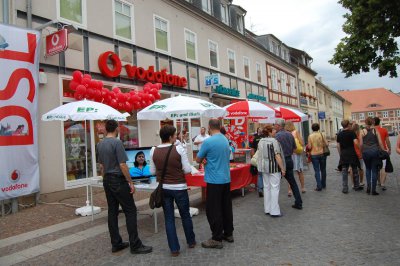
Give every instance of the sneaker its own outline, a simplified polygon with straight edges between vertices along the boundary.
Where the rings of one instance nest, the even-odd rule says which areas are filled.
[[[203,242],[202,243],[202,247],[205,248],[212,248],[221,249],[223,248],[222,241],[218,241],[211,239],[208,240]]]
[[[223,236],[223,240],[229,242],[229,243],[233,243],[234,241],[234,240],[233,236]]]
[[[122,242],[116,246],[113,246],[112,249],[112,253],[114,253],[124,249],[128,247],[129,247],[129,242]]]
[[[145,254],[150,253],[152,252],[152,248],[151,246],[147,246],[144,245],[140,246],[141,247],[135,249],[131,249],[130,253],[131,252],[133,254]]]

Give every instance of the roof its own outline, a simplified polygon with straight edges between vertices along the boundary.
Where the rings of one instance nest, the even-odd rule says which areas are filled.
[[[400,96],[384,88],[372,88],[370,89],[365,89],[346,91],[342,91],[336,92],[348,101],[352,103],[351,108],[351,112],[364,112],[381,110],[394,109],[400,109]],[[376,105],[376,107],[371,107],[372,103]]]

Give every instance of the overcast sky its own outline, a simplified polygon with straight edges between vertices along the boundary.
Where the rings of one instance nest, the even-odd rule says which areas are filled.
[[[342,26],[345,20],[342,15],[347,11],[335,0],[234,0],[233,4],[242,6],[247,12],[245,23],[248,29],[259,35],[266,34],[273,34],[287,45],[305,51],[313,58],[312,69],[318,72],[317,77],[322,77],[322,82],[334,90],[347,90],[367,88],[384,87],[400,93],[400,82],[399,78],[390,78],[386,77],[380,78],[375,71],[346,78],[337,65],[330,65],[328,61],[332,58],[333,53],[336,46],[345,35],[342,30]]]

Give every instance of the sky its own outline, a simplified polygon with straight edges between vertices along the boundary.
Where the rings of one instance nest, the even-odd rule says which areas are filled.
[[[337,65],[332,65],[328,62],[333,56],[335,49],[341,38],[345,37],[345,33],[342,30],[342,26],[345,21],[343,16],[347,11],[335,0],[233,0],[233,4],[239,5],[248,12],[245,18],[246,28],[258,35],[269,34],[273,34],[288,46],[293,47],[306,52],[313,58],[312,69],[318,72],[317,77],[321,77],[323,83],[335,91],[383,87],[391,90],[395,92],[400,92],[400,78],[379,77],[377,71],[372,70],[368,73],[364,73],[345,78],[345,76]]]

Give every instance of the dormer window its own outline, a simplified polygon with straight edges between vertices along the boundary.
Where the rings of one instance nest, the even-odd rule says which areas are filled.
[[[243,17],[240,15],[238,15],[237,18],[237,30],[241,33],[243,34],[244,33],[243,28]]]
[[[211,14],[211,9],[210,0],[202,0],[202,10],[210,14]]]
[[[368,108],[376,108],[380,106],[379,104],[373,103],[374,104],[370,104],[369,103]]]
[[[222,22],[228,25],[229,24],[228,19],[228,10],[226,5],[221,4],[221,18]]]

